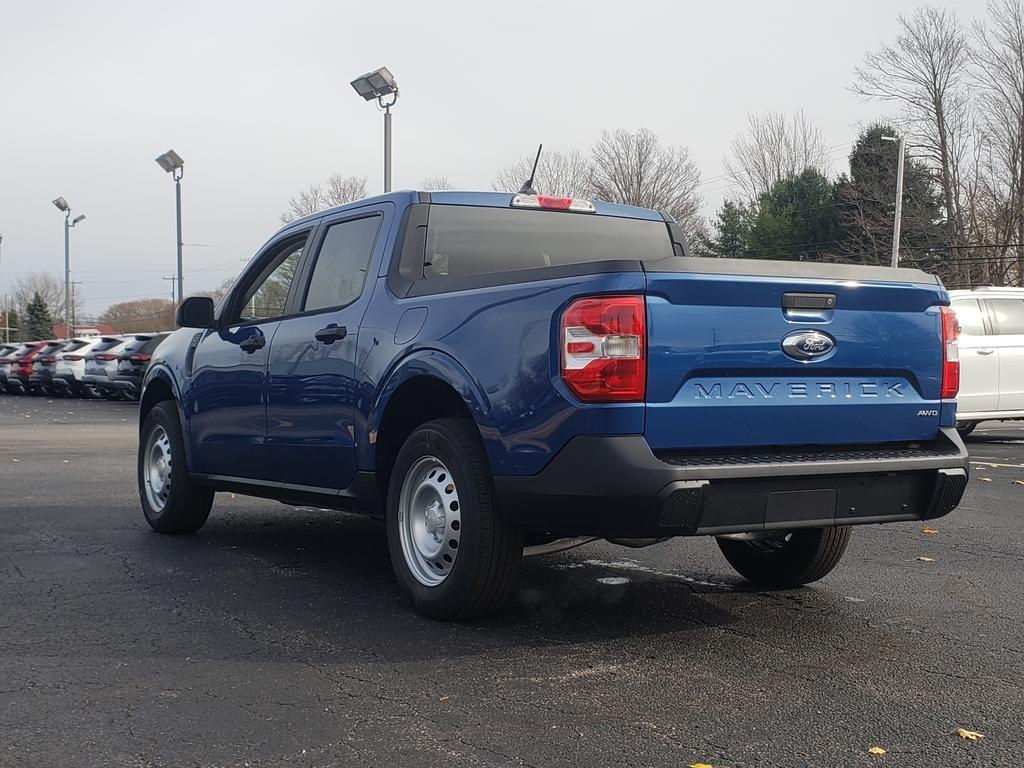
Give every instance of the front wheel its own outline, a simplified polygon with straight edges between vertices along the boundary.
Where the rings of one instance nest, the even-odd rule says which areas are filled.
[[[144,515],[149,525],[157,532],[175,534],[193,533],[203,526],[210,512],[214,492],[195,483],[188,474],[182,432],[175,403],[171,401],[163,401],[154,406],[145,421],[141,431],[137,467],[138,486]]]
[[[391,473],[386,516],[388,546],[395,575],[403,592],[409,597],[417,611],[433,618],[451,620],[482,616],[498,610],[511,593],[522,557],[523,538],[497,505],[485,452],[474,423],[462,419],[439,419],[422,425],[410,435],[400,450]]]
[[[738,540],[725,538],[718,538],[718,544],[725,558],[740,575],[757,585],[786,588],[799,586],[819,580],[832,571],[842,558],[850,538],[850,527],[816,528],[773,532],[764,538]]]

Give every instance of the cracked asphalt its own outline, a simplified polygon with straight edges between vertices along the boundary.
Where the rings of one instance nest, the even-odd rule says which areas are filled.
[[[135,409],[134,405],[0,396],[0,766],[46,766],[683,766],[1020,766],[1024,758],[1024,546],[1022,542],[1024,427],[1007,424],[984,424],[970,440],[974,474],[963,506],[925,535],[918,524],[858,528],[842,565],[814,587],[784,592],[757,592],[734,576],[710,539],[676,540],[638,551],[599,543],[525,563],[515,602],[497,619],[465,624],[441,624],[416,617],[396,591],[381,526],[365,519],[222,494],[205,529],[193,537],[162,537],[145,526],[135,493]],[[986,735],[975,743],[956,736],[958,726]]]

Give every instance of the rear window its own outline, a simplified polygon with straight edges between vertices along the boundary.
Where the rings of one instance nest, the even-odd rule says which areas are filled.
[[[1001,335],[1017,335],[1024,334],[1024,299],[989,299],[989,306],[995,316],[997,332]]]
[[[411,279],[442,279],[618,259],[650,261],[664,259],[675,255],[665,222],[583,214],[495,208],[435,205],[430,208],[424,265],[402,265],[405,276]]]

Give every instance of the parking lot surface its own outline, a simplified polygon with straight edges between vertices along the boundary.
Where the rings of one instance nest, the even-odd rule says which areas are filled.
[[[592,766],[1017,766],[1024,752],[1024,550],[1022,542],[1024,427],[986,423],[970,439],[973,476],[963,506],[924,534],[921,523],[858,528],[845,560],[834,573],[811,588],[784,592],[754,591],[731,572],[711,539],[676,540],[638,551],[600,543],[525,562],[515,602],[495,620],[447,625],[417,617],[406,605],[394,584],[381,525],[357,517],[220,494],[206,528],[193,537],[166,537],[151,532],[142,519],[135,491],[136,405],[0,396],[0,766],[440,766],[461,765]],[[957,727],[985,734],[975,742],[957,736]]]

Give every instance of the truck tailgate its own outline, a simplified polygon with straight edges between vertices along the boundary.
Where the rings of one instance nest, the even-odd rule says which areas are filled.
[[[734,260],[676,259],[676,271],[658,271],[659,263],[647,264],[648,363],[646,437],[653,450],[774,445],[875,443],[928,440],[939,430],[942,359],[940,305],[949,302],[942,285],[922,272],[836,265]],[[688,262],[696,269],[678,268]]]

